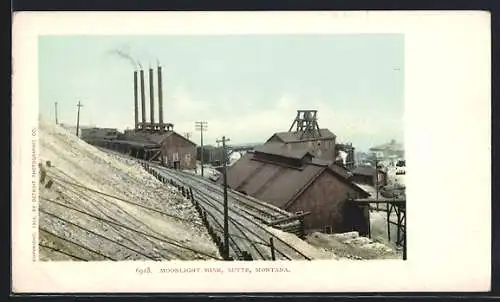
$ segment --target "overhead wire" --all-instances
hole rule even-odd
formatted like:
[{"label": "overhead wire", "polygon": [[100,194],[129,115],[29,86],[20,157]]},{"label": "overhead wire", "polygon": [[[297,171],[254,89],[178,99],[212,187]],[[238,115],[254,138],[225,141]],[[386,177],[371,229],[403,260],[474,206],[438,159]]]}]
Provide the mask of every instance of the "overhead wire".
[{"label": "overhead wire", "polygon": [[62,250],[39,243],[39,246],[45,248],[52,250],[70,257],[81,261],[85,261],[88,262],[88,260],[75,255],[70,253],[68,253]]},{"label": "overhead wire", "polygon": [[[148,207],[132,201],[127,200],[123,198],[99,191],[77,183],[65,180],[58,176],[54,176],[51,172],[51,178],[55,180],[56,182],[60,182],[87,190],[105,196],[131,204],[169,217],[198,226],[205,227],[202,223],[198,223],[189,219],[184,218],[177,216],[152,208]],[[251,241],[254,243],[264,245],[270,245],[265,242]],[[248,240],[247,238],[234,234],[229,235]],[[217,228],[217,230],[222,231],[222,228]],[[58,170],[63,173],[65,172]],[[106,199],[103,200],[107,201]]]},{"label": "overhead wire", "polygon": [[[71,187],[65,187],[67,191],[71,191],[72,192],[83,199],[88,201],[95,209],[97,211],[109,219],[118,222],[115,218],[111,217],[108,215],[102,210],[93,202],[91,197],[87,195],[83,197],[81,192],[79,192],[73,188]],[[116,231],[123,236],[124,240],[125,239],[134,245],[140,248],[142,248],[142,246],[138,243],[129,238],[119,231],[116,226],[108,224],[108,225]],[[158,248],[157,244],[149,238],[145,237],[144,239],[148,241],[149,243]],[[183,257],[176,253],[170,252],[172,254],[176,256],[177,258],[182,259]],[[139,220],[135,219],[143,225],[151,230],[148,226]],[[73,198],[65,192],[64,195],[69,199]],[[116,204],[109,202],[112,204],[117,208],[119,209],[119,208]],[[129,219],[128,222],[132,223]],[[124,212],[128,214],[126,211]],[[106,199],[103,200],[107,201]]]},{"label": "overhead wire", "polygon": [[165,236],[165,238],[160,238],[156,236],[149,234],[143,232],[138,230],[135,230],[122,224],[111,221],[85,212],[63,204],[57,201],[47,198],[41,198],[47,201],[57,204],[60,206],[70,209],[98,220],[104,221],[108,223],[116,225],[125,229],[127,229],[142,235],[147,236],[180,248],[185,249],[198,254],[214,259],[219,259],[219,258],[204,252],[195,249],[190,247],[184,246]]},{"label": "overhead wire", "polygon": [[113,258],[103,254],[88,247],[86,247],[80,244],[68,239],[69,238],[64,238],[56,234],[41,227],[38,228],[41,230],[41,231],[46,233],[59,239],[70,243],[83,249],[93,253],[107,259],[112,261],[116,261],[117,260]]},{"label": "overhead wire", "polygon": [[153,260],[155,259],[145,254],[130,247],[124,245],[118,242],[103,235],[97,233],[87,228],[81,226],[77,224],[63,218],[55,214],[47,212],[47,211],[40,209],[40,212],[60,220],[68,224],[72,225],[97,237],[99,237],[122,247],[140,255],[148,259]]}]

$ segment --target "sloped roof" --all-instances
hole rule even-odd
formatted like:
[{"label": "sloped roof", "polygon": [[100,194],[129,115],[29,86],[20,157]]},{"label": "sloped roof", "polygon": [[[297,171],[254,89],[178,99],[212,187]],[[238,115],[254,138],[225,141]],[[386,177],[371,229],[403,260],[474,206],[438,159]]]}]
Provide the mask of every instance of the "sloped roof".
[{"label": "sloped roof", "polygon": [[376,191],[375,187],[374,187],[370,185],[358,183],[355,182],[354,184],[362,189],[370,195],[369,197],[375,197],[376,195]]},{"label": "sloped roof", "polygon": [[339,167],[330,161],[321,161],[305,164],[302,169],[295,169],[267,162],[263,162],[252,160],[254,153],[247,153],[228,169],[227,176],[228,186],[238,191],[241,191],[260,200],[267,202],[284,209],[292,204],[323,172],[327,171],[355,190],[368,196],[368,194],[349,180],[350,175],[341,167]]},{"label": "sloped roof", "polygon": [[102,140],[112,143],[119,143],[125,145],[136,147],[145,148],[158,148],[161,146],[160,145],[156,143],[146,142],[135,141],[127,140]]},{"label": "sloped roof", "polygon": [[330,165],[329,168],[330,169],[342,177],[346,179],[349,179],[353,175],[350,171],[345,168],[334,163],[335,164]]},{"label": "sloped roof", "polygon": [[295,150],[289,150],[285,145],[281,144],[269,143],[271,144],[267,144],[259,146],[254,149],[254,153],[262,153],[280,156],[281,157],[296,159],[302,159],[308,155],[312,157],[314,156],[307,149]]},{"label": "sloped roof", "polygon": [[311,179],[317,177],[326,167],[311,165],[306,165],[303,170],[293,169],[268,163],[252,160],[253,154],[247,153],[228,169],[227,175],[228,185],[232,188],[238,191],[242,191],[260,200],[272,203],[276,206],[283,208]]},{"label": "sloped roof", "polygon": [[336,138],[335,134],[333,134],[330,130],[326,129],[320,129],[320,137],[312,137],[305,135],[301,139],[302,133],[303,132],[279,132],[272,135],[268,140],[268,141],[272,139],[270,138],[276,137],[280,140],[285,143],[316,140],[323,140],[332,139]]},{"label": "sloped roof", "polygon": [[[352,174],[358,175],[371,176],[375,175],[376,171],[377,170],[373,167],[369,166],[359,166],[352,170]],[[379,167],[379,172],[383,173],[387,173],[386,172],[382,170],[381,171]]]},{"label": "sloped roof", "polygon": [[132,140],[143,142],[150,142],[158,144],[163,144],[164,140],[173,135],[175,135],[190,143],[195,146],[196,146],[196,144],[190,140],[179,134],[174,131],[158,132],[148,132],[136,131],[134,132],[130,132],[125,135],[126,138]]}]

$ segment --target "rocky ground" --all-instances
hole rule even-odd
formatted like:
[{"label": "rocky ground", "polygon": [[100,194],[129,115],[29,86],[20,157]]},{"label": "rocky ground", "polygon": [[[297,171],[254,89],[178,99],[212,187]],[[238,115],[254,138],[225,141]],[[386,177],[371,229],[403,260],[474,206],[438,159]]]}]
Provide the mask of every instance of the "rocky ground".
[{"label": "rocky ground", "polygon": [[148,173],[136,162],[105,153],[87,144],[65,129],[41,120],[39,132],[40,160],[46,177],[40,188],[39,242],[41,260],[145,260],[202,259],[219,258],[218,250],[213,243],[190,201],[184,198],[172,187],[166,186]]},{"label": "rocky ground", "polygon": [[316,232],[307,236],[306,241],[312,245],[321,249],[335,253],[340,259],[366,260],[375,259],[400,259],[401,257],[399,252],[383,243],[372,240],[368,238],[359,236],[358,232],[352,232],[337,234],[327,234]]}]

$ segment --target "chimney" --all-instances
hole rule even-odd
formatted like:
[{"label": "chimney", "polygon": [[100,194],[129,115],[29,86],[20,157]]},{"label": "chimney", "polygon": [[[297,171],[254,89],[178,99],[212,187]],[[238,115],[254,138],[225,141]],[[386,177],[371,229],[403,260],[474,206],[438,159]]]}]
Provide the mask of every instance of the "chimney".
[{"label": "chimney", "polygon": [[134,71],[134,102],[135,110],[134,112],[135,126],[136,131],[138,128],[138,106],[138,76],[137,71]]},{"label": "chimney", "polygon": [[154,82],[153,75],[153,70],[151,67],[149,70],[149,77],[150,95],[150,116],[151,128],[154,129],[154,89],[153,84],[154,86],[153,80]]},{"label": "chimney", "polygon": [[140,72],[141,90],[141,101],[142,119],[143,129],[145,128],[146,120],[145,95],[144,85],[145,87],[144,80],[144,72],[141,68]]},{"label": "chimney", "polygon": [[158,71],[157,69],[158,77],[158,92],[159,110],[159,122],[161,128],[163,124],[163,114],[162,89],[162,70],[161,66],[158,66]]}]

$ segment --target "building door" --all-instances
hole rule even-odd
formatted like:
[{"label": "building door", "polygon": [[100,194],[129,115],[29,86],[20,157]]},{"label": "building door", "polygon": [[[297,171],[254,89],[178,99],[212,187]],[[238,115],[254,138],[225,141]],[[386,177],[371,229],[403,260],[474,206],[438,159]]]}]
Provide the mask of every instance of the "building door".
[{"label": "building door", "polygon": [[174,169],[180,169],[180,165],[179,154],[178,152],[174,152],[172,157],[174,158],[172,158],[174,165]]}]

